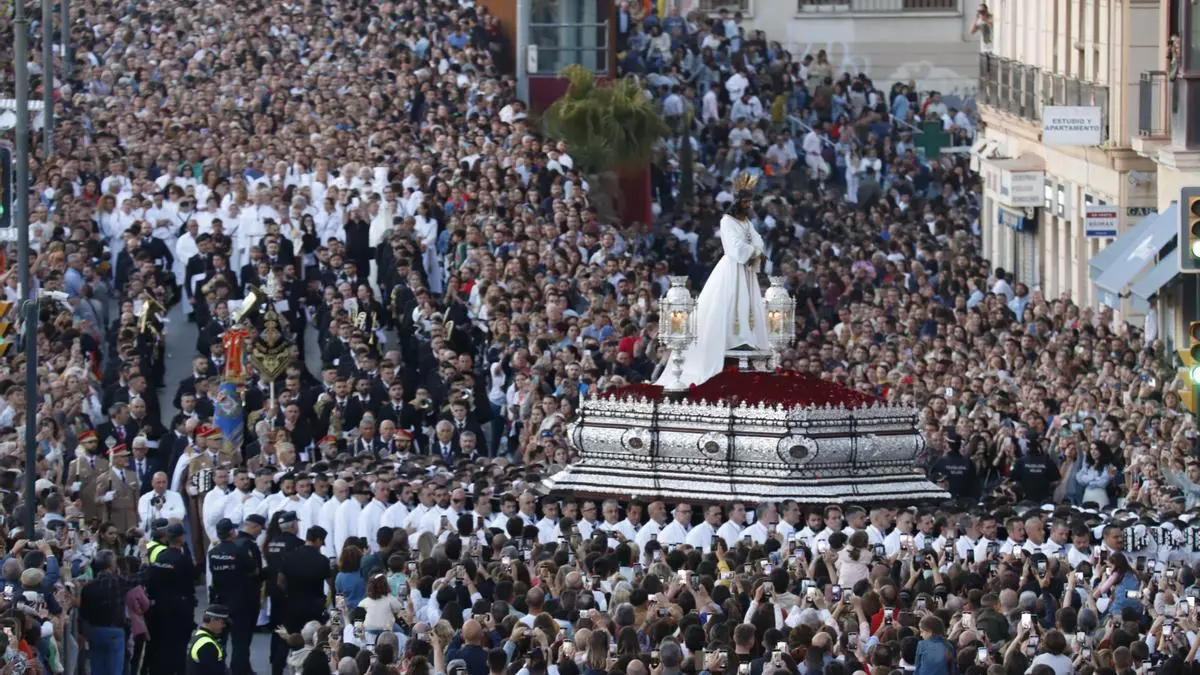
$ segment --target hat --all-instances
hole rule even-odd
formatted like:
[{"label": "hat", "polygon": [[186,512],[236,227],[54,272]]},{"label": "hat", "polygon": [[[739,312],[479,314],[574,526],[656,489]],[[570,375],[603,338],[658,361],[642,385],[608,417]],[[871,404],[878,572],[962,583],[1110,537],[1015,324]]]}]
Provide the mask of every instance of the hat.
[{"label": "hat", "polygon": [[400,429],[395,432],[395,438],[400,440],[413,441],[413,435],[406,430]]},{"label": "hat", "polygon": [[210,604],[205,611],[204,616],[206,618],[210,618],[228,620],[230,616],[229,610],[226,606],[219,604]]},{"label": "hat", "polygon": [[156,518],[151,521],[151,529],[154,530],[163,529],[167,527],[169,523],[167,519],[163,518]]},{"label": "hat", "polygon": [[265,517],[260,514],[255,513],[249,515],[245,517],[244,522],[247,523],[253,523],[262,526],[266,526],[266,521]]},{"label": "hat", "polygon": [[336,436],[330,434],[323,437],[318,441],[318,445],[322,445],[330,443],[336,443],[338,439]]},{"label": "hat", "polygon": [[88,440],[95,440],[97,437],[95,430],[87,430],[80,433],[77,437],[78,441],[81,442]]},{"label": "hat", "polygon": [[467,675],[468,671],[466,660],[459,658],[450,661],[446,667],[446,675]]},{"label": "hat", "polygon": [[166,534],[170,537],[185,536],[185,530],[182,524],[175,523],[167,526],[166,529]]},{"label": "hat", "polygon": [[123,443],[114,446],[110,451],[110,456],[114,457],[123,455],[124,456],[128,456],[130,453],[127,445]]},{"label": "hat", "polygon": [[235,526],[231,520],[227,518],[222,518],[216,523],[215,528],[216,533],[219,539],[224,539],[236,530]]},{"label": "hat", "polygon": [[208,425],[203,435],[206,438],[220,437],[222,434],[222,430],[214,425]]},{"label": "hat", "polygon": [[298,521],[298,518],[295,512],[289,511],[284,511],[280,517],[279,521],[279,525],[281,526],[293,523]]},{"label": "hat", "polygon": [[197,438],[205,437],[208,432],[209,428],[210,428],[208,424],[203,423],[198,425],[195,429],[195,434]]},{"label": "hat", "polygon": [[44,479],[38,479],[35,483],[35,492],[40,493],[45,490],[54,488],[55,484],[51,481],[43,478]]}]

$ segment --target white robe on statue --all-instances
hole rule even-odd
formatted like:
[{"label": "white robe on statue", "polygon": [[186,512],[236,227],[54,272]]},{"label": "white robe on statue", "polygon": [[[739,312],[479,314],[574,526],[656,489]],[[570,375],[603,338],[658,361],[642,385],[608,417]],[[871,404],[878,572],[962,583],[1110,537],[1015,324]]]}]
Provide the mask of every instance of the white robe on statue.
[{"label": "white robe on statue", "polygon": [[[745,345],[761,350],[769,349],[766,333],[766,319],[757,274],[764,243],[750,221],[740,221],[728,214],[721,218],[719,234],[724,255],[716,264],[697,299],[696,316],[697,340],[685,352],[681,379],[684,385],[703,383],[719,372],[723,366],[726,351]],[[669,387],[673,381],[673,367],[669,362],[656,384]],[[756,253],[760,259],[753,267],[747,264]]]}]

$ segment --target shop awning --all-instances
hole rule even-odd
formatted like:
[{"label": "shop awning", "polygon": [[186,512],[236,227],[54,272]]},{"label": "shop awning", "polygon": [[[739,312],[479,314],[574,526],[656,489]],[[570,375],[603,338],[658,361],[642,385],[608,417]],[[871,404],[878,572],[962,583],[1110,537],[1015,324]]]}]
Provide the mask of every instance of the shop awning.
[{"label": "shop awning", "polygon": [[1176,277],[1179,273],[1179,263],[1174,255],[1169,255],[1164,258],[1151,270],[1135,281],[1130,288],[1131,295],[1146,300],[1153,296],[1164,286]]},{"label": "shop awning", "polygon": [[1117,309],[1122,291],[1153,261],[1162,247],[1166,245],[1177,233],[1177,206],[1173,204],[1166,211],[1145,218],[1133,229],[1119,237],[1092,260],[1090,275],[1099,290],[1101,302]]},{"label": "shop awning", "polygon": [[1144,216],[1127,232],[1116,238],[1089,260],[1089,278],[1095,283],[1111,266],[1114,261],[1125,254],[1136,241],[1140,241],[1157,221],[1158,213]]}]

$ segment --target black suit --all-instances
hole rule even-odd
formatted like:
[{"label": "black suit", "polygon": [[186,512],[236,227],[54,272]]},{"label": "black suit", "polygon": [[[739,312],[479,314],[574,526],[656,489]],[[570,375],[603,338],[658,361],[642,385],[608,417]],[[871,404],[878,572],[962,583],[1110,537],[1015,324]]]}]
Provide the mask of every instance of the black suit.
[{"label": "black suit", "polygon": [[434,437],[430,444],[430,454],[440,457],[448,464],[453,464],[453,462],[460,458],[462,453],[456,438],[451,440],[448,447],[448,451],[444,449],[442,443]]},{"label": "black suit", "polygon": [[136,434],[136,429],[129,424],[120,425],[111,420],[100,424],[97,428],[97,437],[102,448],[108,447],[108,440],[112,439],[117,443],[123,443],[127,444],[131,443]]},{"label": "black suit", "polygon": [[152,489],[151,483],[153,475],[157,472],[166,470],[163,465],[153,459],[148,455],[142,462],[143,466],[139,467],[139,463],[137,459],[131,456],[129,468],[133,470],[137,473],[140,487],[139,496],[144,495]]},{"label": "black suit", "polygon": [[197,339],[196,349],[201,354],[205,356],[210,356],[211,352],[211,345],[221,340],[222,335],[229,326],[230,322],[228,319],[223,323],[216,319],[212,319],[200,330]]}]

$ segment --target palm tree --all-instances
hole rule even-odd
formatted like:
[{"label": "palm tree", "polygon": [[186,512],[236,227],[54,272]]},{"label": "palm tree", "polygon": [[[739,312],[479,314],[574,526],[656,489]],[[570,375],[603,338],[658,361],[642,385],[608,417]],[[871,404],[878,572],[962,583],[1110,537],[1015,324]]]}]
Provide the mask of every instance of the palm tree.
[{"label": "palm tree", "polygon": [[571,65],[563,69],[562,75],[568,82],[567,91],[547,109],[542,118],[543,131],[550,137],[568,143],[568,151],[578,168],[595,179],[590,181],[611,198],[616,198],[615,172],[645,169],[653,157],[656,145],[672,131],[664,120],[656,102],[646,96],[643,84],[638,78],[632,76],[608,82],[597,83],[593,72],[583,66]]}]

